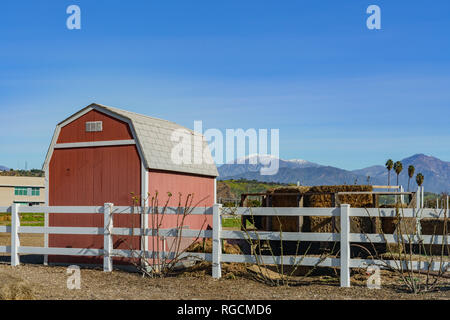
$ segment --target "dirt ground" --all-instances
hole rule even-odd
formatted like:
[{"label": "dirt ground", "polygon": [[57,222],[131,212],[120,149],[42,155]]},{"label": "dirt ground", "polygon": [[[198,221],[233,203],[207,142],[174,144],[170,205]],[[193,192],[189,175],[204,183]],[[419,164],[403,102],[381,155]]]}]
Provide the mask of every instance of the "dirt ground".
[{"label": "dirt ground", "polygon": [[401,280],[388,272],[382,272],[382,288],[378,290],[365,287],[367,276],[363,271],[352,275],[352,288],[339,288],[339,281],[337,277],[325,276],[309,277],[303,284],[289,287],[273,287],[251,279],[242,273],[242,266],[225,265],[223,269],[224,278],[215,281],[210,275],[210,264],[204,263],[186,272],[166,278],[143,278],[139,274],[122,271],[115,271],[111,273],[105,273],[100,269],[81,269],[81,290],[68,290],[67,285],[68,276],[66,267],[34,265],[24,265],[14,268],[6,264],[0,264],[0,299],[31,299],[54,300],[70,300],[74,299],[91,300],[103,299],[124,300],[146,299],[157,300],[213,300],[217,299],[262,300],[312,300],[333,299],[342,300],[377,299],[400,300],[407,299],[443,299],[450,300],[450,280],[446,279],[441,283],[440,291],[414,295],[401,290]]},{"label": "dirt ground", "polygon": [[[255,280],[252,268],[243,264],[223,264],[223,278],[217,281],[211,277],[211,263],[204,263],[167,278],[143,278],[139,274],[116,270],[111,273],[105,273],[100,269],[81,269],[81,290],[67,290],[67,267],[39,265],[33,257],[27,256],[32,264],[24,264],[15,268],[10,267],[6,257],[0,258],[0,299],[86,300],[134,300],[138,299],[163,300],[228,300],[232,299],[247,300],[323,300],[327,299],[340,300],[357,300],[361,299],[378,300],[440,299],[450,300],[450,278],[442,279],[439,291],[416,295],[407,293],[402,287],[402,280],[391,272],[381,271],[382,289],[367,289],[366,284],[368,276],[365,272],[356,270],[352,276],[352,288],[339,288],[339,277],[332,273],[301,278],[301,283],[290,287],[281,286],[273,287]],[[43,246],[45,242],[41,234],[20,234],[22,246]],[[9,234],[0,234],[0,246],[10,244]],[[26,256],[21,261],[27,261]]]}]

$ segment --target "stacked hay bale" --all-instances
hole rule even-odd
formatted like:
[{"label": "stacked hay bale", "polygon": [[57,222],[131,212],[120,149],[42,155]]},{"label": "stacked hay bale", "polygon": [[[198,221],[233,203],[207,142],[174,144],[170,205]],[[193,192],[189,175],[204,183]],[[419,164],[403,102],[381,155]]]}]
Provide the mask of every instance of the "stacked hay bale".
[{"label": "stacked hay bale", "polygon": [[[372,195],[368,194],[347,194],[338,196],[334,200],[334,194],[341,192],[370,192],[374,189],[369,185],[339,185],[335,186],[316,186],[309,189],[310,194],[305,196],[304,207],[334,207],[343,204],[348,204],[352,207],[361,208],[370,208],[375,206]],[[308,217],[306,224],[309,232],[325,232],[330,233],[335,232],[339,232],[340,228],[340,217]],[[377,233],[381,227],[381,223],[378,218],[356,217],[350,217],[350,231],[353,233]]]},{"label": "stacked hay bale", "polygon": [[[352,207],[361,208],[366,208],[375,207],[375,200],[373,194],[354,194],[336,195],[340,192],[373,192],[373,187],[369,185],[337,185],[335,186],[295,187],[283,188],[279,188],[270,191],[272,195],[278,193],[292,193],[303,194],[300,198],[287,195],[281,195],[273,198],[271,207],[338,207],[342,204],[348,204]],[[279,230],[279,226],[276,222],[279,218],[282,224],[282,230],[288,232],[297,232],[340,233],[340,217],[326,217],[314,216],[312,217],[304,217],[300,220],[296,217],[272,217],[273,225],[271,230]],[[353,233],[381,233],[381,219],[378,217],[350,217],[350,231]],[[313,242],[311,248],[312,252],[327,250],[334,248],[335,243],[329,242]],[[376,250],[385,250],[385,246],[381,246]],[[371,247],[369,245],[364,247]]]},{"label": "stacked hay bale", "polygon": [[[303,207],[304,197],[300,195],[309,191],[310,187],[304,186],[298,186],[296,187],[281,187],[273,189],[268,190],[268,194],[271,198],[271,207]],[[275,217],[271,217],[271,230],[280,231],[280,229],[285,232],[297,232],[302,231],[303,221],[303,217],[273,216]],[[292,193],[292,195],[283,195],[284,194],[289,194]],[[282,195],[276,195],[281,193]]]},{"label": "stacked hay bale", "polygon": [[[271,207],[335,207],[341,204],[348,204],[352,207],[363,208],[369,208],[375,206],[372,194],[348,194],[337,196],[334,195],[340,192],[370,192],[374,189],[369,185],[338,185],[334,186],[320,186],[308,187],[304,186],[296,187],[284,187],[268,190],[268,195],[272,198]],[[279,231],[281,222],[283,232],[296,232],[300,231],[311,232],[324,232],[331,233],[340,231],[340,222],[339,217],[334,218],[330,217],[306,217],[303,221],[297,217],[281,217],[272,217],[272,230]],[[379,218],[351,217],[351,233],[378,233],[381,229],[381,223]],[[294,195],[285,195],[290,192]]]}]

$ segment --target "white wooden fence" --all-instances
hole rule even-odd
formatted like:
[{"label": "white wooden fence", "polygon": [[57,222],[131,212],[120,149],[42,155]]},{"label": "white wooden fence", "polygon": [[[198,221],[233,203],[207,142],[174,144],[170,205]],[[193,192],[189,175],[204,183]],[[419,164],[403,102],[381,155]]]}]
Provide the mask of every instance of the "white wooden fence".
[{"label": "white wooden fence", "polygon": [[[196,257],[213,263],[213,278],[221,278],[221,262],[256,263],[256,257],[263,263],[269,265],[274,264],[331,267],[340,268],[340,283],[342,287],[350,287],[350,268],[364,268],[375,264],[382,267],[388,265],[393,268],[399,268],[399,261],[392,260],[382,261],[367,259],[352,259],[350,255],[350,243],[398,243],[400,239],[395,235],[350,233],[350,217],[397,217],[396,209],[368,208],[351,208],[347,203],[335,208],[236,208],[230,209],[217,205],[207,208],[195,208],[190,214],[213,215],[213,230],[183,230],[182,236],[188,238],[212,238],[213,242],[212,254],[196,253],[186,253],[185,256]],[[137,236],[156,236],[157,230],[137,228],[113,228],[113,214],[141,214],[138,207],[117,207],[107,202],[103,207],[21,207],[15,204],[10,207],[0,207],[0,212],[11,212],[11,226],[0,226],[0,233],[11,233],[11,246],[0,246],[0,253],[11,253],[11,266],[19,266],[21,254],[88,256],[103,256],[103,271],[110,272],[113,268],[113,257],[133,257],[133,251],[113,249],[112,235]],[[232,214],[238,216],[305,216],[340,217],[341,233],[314,233],[290,232],[264,231],[230,231],[222,230],[222,217]],[[257,240],[340,242],[340,258],[321,258],[309,256],[265,256],[222,254],[222,239],[250,239]],[[30,213],[87,213],[104,215],[104,228],[82,227],[32,227],[20,226],[19,211]],[[104,235],[104,249],[80,248],[26,247],[20,245],[19,233],[51,234]],[[447,214],[446,209],[422,209],[419,204],[416,209],[401,209],[401,216],[407,218],[433,218],[444,219]],[[405,242],[433,244],[448,244],[448,235],[420,235],[404,235]],[[437,261],[429,265],[426,261],[408,263],[403,261],[404,267],[415,269],[439,271],[448,269],[449,261],[442,264]],[[177,237],[177,229],[159,230],[159,237]],[[168,208],[165,214],[180,214],[180,208]],[[152,256],[154,252],[146,251],[147,256]],[[170,256],[171,252],[161,252]]]}]

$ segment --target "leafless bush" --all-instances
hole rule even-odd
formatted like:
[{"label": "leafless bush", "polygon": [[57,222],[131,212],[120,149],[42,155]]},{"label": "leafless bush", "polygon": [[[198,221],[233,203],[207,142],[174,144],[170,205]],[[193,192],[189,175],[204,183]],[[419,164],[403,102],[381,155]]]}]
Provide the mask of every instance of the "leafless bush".
[{"label": "leafless bush", "polygon": [[[295,254],[285,254],[285,249],[287,241],[284,239],[283,226],[281,221],[277,215],[279,226],[279,246],[280,254],[275,254],[273,248],[273,242],[261,239],[259,233],[249,228],[241,220],[241,229],[245,235],[245,240],[250,249],[257,268],[254,279],[271,286],[291,286],[300,284],[305,282],[305,279],[313,273],[326,258],[330,257],[334,249],[329,252],[322,253],[317,263],[311,267],[306,267],[310,269],[301,276],[296,276],[297,271],[302,267],[305,259],[308,255],[311,249],[312,243],[309,243],[304,253],[299,255],[301,242],[299,239],[296,243]],[[235,208],[227,208],[227,215],[237,217]],[[250,207],[250,223],[255,226],[255,219]],[[286,260],[290,260],[289,268],[286,268]],[[267,262],[267,256],[271,262]],[[265,246],[266,252],[262,251]]]},{"label": "leafless bush", "polygon": [[[386,245],[386,253],[383,255],[373,242],[370,241],[370,237],[366,235],[373,249],[373,253],[368,250],[370,258],[374,260],[376,265],[391,271],[398,275],[401,279],[408,292],[415,293],[429,292],[438,289],[443,279],[448,278],[448,271],[450,267],[450,262],[448,258],[449,249],[448,238],[449,233],[447,229],[448,213],[448,208],[444,212],[443,226],[442,239],[440,254],[437,256],[432,253],[433,240],[438,235],[435,228],[429,244],[425,243],[420,230],[420,217],[423,210],[419,211],[418,217],[415,218],[415,231],[411,233],[411,226],[405,223],[404,208],[398,203],[395,208],[396,212],[396,223],[397,227],[395,231],[394,238],[396,241],[394,245],[390,245],[387,240],[385,233],[381,229],[381,234]],[[438,271],[433,271],[432,268],[436,263],[440,266]],[[405,218],[409,220],[413,218]],[[381,219],[380,211],[379,215]]]},{"label": "leafless bush", "polygon": [[[143,218],[148,217],[148,225],[149,229],[145,229],[141,219],[140,235],[135,234],[134,219],[131,219],[132,223],[131,230],[132,228],[131,240],[125,238],[121,238],[121,242],[125,243],[131,253],[130,263],[144,276],[153,277],[165,277],[173,273],[175,269],[185,261],[190,260],[199,260],[198,256],[185,250],[190,246],[183,243],[183,239],[191,239],[190,245],[199,241],[201,233],[206,224],[206,215],[195,239],[184,237],[183,232],[186,227],[186,220],[191,214],[196,205],[193,205],[194,198],[194,194],[188,194],[183,202],[182,193],[179,193],[177,208],[171,208],[176,210],[176,224],[168,229],[161,229],[168,216],[169,204],[173,196],[169,191],[166,200],[161,207],[158,198],[158,191],[153,196],[149,193],[145,201],[141,201],[141,198],[132,194],[133,205],[135,214],[139,214]],[[140,238],[140,248],[136,247],[132,239],[138,235]],[[148,230],[150,231],[149,235],[145,235]],[[148,238],[148,249],[146,238]]]}]

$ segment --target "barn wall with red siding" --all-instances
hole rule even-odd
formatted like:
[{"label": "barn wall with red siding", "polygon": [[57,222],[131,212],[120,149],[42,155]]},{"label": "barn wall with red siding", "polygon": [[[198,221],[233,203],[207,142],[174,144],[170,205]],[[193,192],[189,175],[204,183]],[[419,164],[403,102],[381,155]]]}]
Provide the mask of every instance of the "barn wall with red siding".
[{"label": "barn wall with red siding", "polygon": [[[132,140],[133,136],[128,124],[103,113],[93,110],[92,110],[74,121],[68,124],[61,129],[57,143],[71,143],[82,142],[101,141],[124,140]],[[86,132],[85,128],[85,123],[92,121],[103,121],[103,132]]]},{"label": "barn wall with red siding", "polygon": [[[138,195],[141,193],[141,162],[136,146],[117,146],[92,148],[60,149],[55,149],[50,165],[49,202],[50,206],[101,206],[107,202],[113,203],[117,206],[130,206],[132,202],[132,192]],[[103,214],[49,214],[49,226],[94,227],[103,227]],[[87,235],[49,235],[49,247],[92,248],[103,248],[103,236]],[[114,220],[115,227],[140,227],[140,216],[135,216],[132,220],[130,215],[115,215]],[[49,262],[88,263],[101,263],[101,259],[97,258],[59,257],[49,257]],[[114,236],[113,240],[116,248],[121,249],[128,249],[131,242],[135,249],[139,249],[139,240],[136,236],[133,240],[129,237]]]}]

